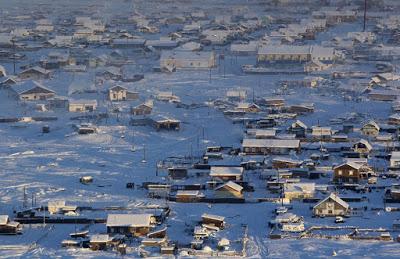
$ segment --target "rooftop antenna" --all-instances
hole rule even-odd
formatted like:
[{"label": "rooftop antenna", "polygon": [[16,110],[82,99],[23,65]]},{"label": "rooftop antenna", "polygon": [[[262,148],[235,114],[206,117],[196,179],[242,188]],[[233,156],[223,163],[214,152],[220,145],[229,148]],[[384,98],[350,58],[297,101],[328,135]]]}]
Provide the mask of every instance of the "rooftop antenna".
[{"label": "rooftop antenna", "polygon": [[363,32],[367,31],[366,30],[366,26],[367,10],[367,0],[364,0],[364,19],[363,28]]}]

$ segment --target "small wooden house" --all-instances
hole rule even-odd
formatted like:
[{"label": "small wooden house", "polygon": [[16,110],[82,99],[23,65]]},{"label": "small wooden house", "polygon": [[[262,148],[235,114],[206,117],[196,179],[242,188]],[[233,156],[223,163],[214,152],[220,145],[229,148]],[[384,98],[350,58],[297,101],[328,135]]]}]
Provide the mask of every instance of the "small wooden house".
[{"label": "small wooden house", "polygon": [[43,100],[47,100],[51,98],[55,97],[56,92],[35,81],[29,81],[21,84],[12,86],[12,88],[17,94],[19,98],[19,99],[24,100],[30,101]]},{"label": "small wooden house", "polygon": [[108,99],[111,101],[127,101],[136,100],[139,98],[139,94],[136,92],[134,92],[128,91],[128,89],[124,87],[117,85],[108,90]]},{"label": "small wooden house", "polygon": [[362,165],[357,163],[351,162],[346,162],[346,163],[339,165],[334,168],[334,171],[333,182],[342,183],[358,183],[361,178],[361,171]]},{"label": "small wooden house", "polygon": [[330,127],[326,127],[314,126],[312,128],[312,138],[316,140],[330,140],[332,136],[332,130]]},{"label": "small wooden house", "polygon": [[176,201],[181,202],[196,202],[205,196],[199,191],[197,190],[178,190],[176,194]]},{"label": "small wooden house", "polygon": [[374,137],[378,136],[380,131],[380,127],[379,126],[375,121],[372,120],[366,123],[362,126],[361,131],[364,135]]},{"label": "small wooden house", "polygon": [[148,115],[151,114],[153,107],[153,103],[152,101],[148,101],[144,103],[143,103],[131,108],[131,114],[132,114],[136,116],[144,115]]},{"label": "small wooden house", "polygon": [[212,225],[217,227],[221,229],[223,229],[225,226],[225,217],[221,216],[204,213],[201,217],[202,217],[202,223],[208,225]]},{"label": "small wooden house", "polygon": [[261,109],[257,104],[251,103],[239,103],[235,109],[236,111],[248,113],[257,113],[261,111]]},{"label": "small wooden house", "polygon": [[176,131],[180,130],[180,120],[178,120],[170,118],[152,118],[151,121],[152,121],[152,125],[157,131],[162,130],[176,130]]},{"label": "small wooden house", "polygon": [[120,234],[136,236],[143,236],[148,234],[153,226],[155,222],[155,217],[151,214],[109,214],[107,218],[106,227],[107,225],[107,233],[116,234]]},{"label": "small wooden house", "polygon": [[90,249],[94,251],[103,250],[107,250],[108,246],[111,244],[112,240],[112,238],[107,234],[95,234],[97,235],[92,235],[90,238],[89,245],[90,243]]},{"label": "small wooden house", "polygon": [[316,204],[313,208],[313,214],[316,216],[324,217],[329,216],[344,216],[349,214],[350,208],[349,204],[342,200],[340,197],[333,193],[330,194],[330,195]]},{"label": "small wooden house", "polygon": [[243,176],[243,171],[244,171],[243,167],[224,167],[212,166],[210,169],[210,176],[213,180],[222,181],[238,181],[242,180]]},{"label": "small wooden house", "polygon": [[243,140],[242,145],[243,152],[247,155],[255,155],[278,154],[287,154],[291,151],[300,151],[300,140],[296,139],[249,139],[247,138]]},{"label": "small wooden house", "polygon": [[13,235],[14,234],[18,234],[22,233],[22,227],[19,222],[11,221],[10,220],[8,215],[0,215],[0,234],[9,234]]},{"label": "small wooden house", "polygon": [[96,110],[97,108],[97,101],[95,100],[87,100],[81,99],[79,100],[69,100],[69,103],[68,108],[69,112],[92,112]]},{"label": "small wooden house", "polygon": [[298,120],[297,119],[294,123],[293,122],[289,128],[289,132],[296,135],[297,138],[303,138],[307,135],[306,134],[308,128],[302,121]]},{"label": "small wooden house", "polygon": [[274,169],[289,168],[295,168],[300,166],[303,162],[303,161],[292,159],[285,157],[277,157],[273,159],[272,160],[272,166]]},{"label": "small wooden house", "polygon": [[27,79],[36,80],[46,79],[50,78],[50,71],[37,66],[31,68],[29,68],[19,73],[18,77],[23,80],[29,80]]},{"label": "small wooden house", "polygon": [[232,181],[228,181],[228,182],[221,185],[216,188],[215,189],[215,197],[220,198],[242,198],[243,196],[243,187],[240,185]]},{"label": "small wooden house", "polygon": [[285,183],[284,186],[284,198],[291,200],[298,199],[314,198],[315,188],[315,183],[304,183],[301,182],[297,183]]},{"label": "small wooden house", "polygon": [[365,154],[367,154],[371,152],[372,150],[372,146],[367,140],[363,139],[362,139],[357,142],[353,144],[353,150],[358,153]]}]

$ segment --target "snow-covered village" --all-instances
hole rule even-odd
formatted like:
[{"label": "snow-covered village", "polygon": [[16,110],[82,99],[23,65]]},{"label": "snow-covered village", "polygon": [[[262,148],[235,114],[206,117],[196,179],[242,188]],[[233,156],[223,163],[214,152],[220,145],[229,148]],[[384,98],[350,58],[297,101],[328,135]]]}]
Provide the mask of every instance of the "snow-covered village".
[{"label": "snow-covered village", "polygon": [[2,0],[0,7],[0,258],[378,258],[400,258],[400,71],[400,0],[201,0]]}]

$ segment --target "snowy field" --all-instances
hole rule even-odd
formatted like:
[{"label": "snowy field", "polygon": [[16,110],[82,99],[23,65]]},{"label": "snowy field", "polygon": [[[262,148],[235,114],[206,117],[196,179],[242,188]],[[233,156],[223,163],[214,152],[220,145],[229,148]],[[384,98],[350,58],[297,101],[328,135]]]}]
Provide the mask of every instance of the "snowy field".
[{"label": "snowy field", "polygon": [[[0,214],[12,215],[23,206],[25,189],[30,203],[32,195],[36,200],[36,206],[46,206],[49,201],[61,199],[72,205],[102,208],[109,206],[126,207],[128,212],[140,212],[139,205],[148,204],[168,205],[172,212],[166,221],[169,239],[189,244],[192,239],[192,227],[200,220],[203,213],[225,216],[228,227],[217,235],[239,241],[243,235],[243,225],[247,224],[249,240],[246,247],[246,258],[331,258],[335,253],[337,258],[400,258],[400,242],[308,239],[286,239],[274,240],[267,238],[270,230],[268,223],[274,216],[273,212],[277,205],[269,202],[234,204],[180,203],[148,198],[146,189],[127,189],[126,184],[131,181],[137,186],[144,182],[160,182],[167,181],[165,177],[156,175],[157,163],[169,157],[202,156],[207,146],[228,146],[240,148],[245,128],[243,124],[235,124],[220,111],[208,104],[217,99],[224,99],[227,91],[239,88],[248,92],[248,101],[261,98],[282,97],[287,104],[314,103],[315,113],[296,117],[306,124],[328,126],[331,119],[354,113],[362,114],[363,120],[387,118],[391,113],[391,103],[369,101],[364,97],[361,102],[345,101],[343,94],[334,87],[280,89],[279,81],[291,79],[302,79],[304,75],[257,75],[245,74],[240,70],[243,64],[255,64],[256,56],[238,57],[227,54],[219,66],[211,71],[205,70],[191,71],[182,70],[172,73],[152,72],[152,67],[159,64],[157,55],[148,54],[135,57],[129,56],[140,66],[145,77],[142,81],[124,84],[129,90],[139,92],[140,102],[153,98],[161,91],[171,91],[185,104],[198,104],[196,108],[178,108],[175,104],[155,101],[153,113],[180,120],[182,128],[178,131],[157,131],[147,126],[131,126],[129,108],[139,102],[121,102],[112,104],[104,98],[103,91],[118,82],[107,81],[95,93],[71,94],[71,86],[92,85],[96,70],[90,70],[86,73],[71,73],[56,71],[51,79],[42,82],[61,95],[75,98],[96,99],[101,110],[118,107],[122,111],[118,114],[110,112],[108,118],[97,121],[98,130],[96,134],[78,135],[71,125],[86,122],[70,119],[78,115],[60,109],[44,112],[35,111],[33,104],[11,98],[8,90],[0,89],[0,117],[56,116],[56,121],[34,122],[0,123]],[[0,235],[0,258],[116,258],[122,256],[114,252],[92,251],[88,249],[63,249],[60,244],[73,232],[86,226],[71,224],[34,224],[24,226],[22,235],[10,236]],[[393,220],[400,218],[400,212],[387,212],[383,210],[383,190],[365,194],[369,201],[368,206],[380,209],[375,211],[369,210],[364,217],[354,217],[347,219],[345,225],[369,228],[391,228]],[[311,204],[293,202],[293,212],[304,217],[306,226],[334,224],[332,218],[312,218]],[[361,28],[361,21],[351,24],[342,24],[318,35],[314,43],[319,43]],[[248,178],[257,191],[245,194],[245,198],[259,198],[272,196],[266,189],[265,180],[260,180],[257,172],[248,172]],[[374,65],[361,62],[339,66],[338,69],[363,71],[374,70]],[[244,156],[226,156],[223,161],[212,161],[211,164],[235,164],[251,159]],[[25,52],[28,58],[17,65],[25,65],[47,54],[49,50],[45,49],[35,52]],[[103,233],[107,230],[103,223],[89,226],[90,233]],[[81,214],[91,218],[107,216],[105,211],[86,211]],[[340,164],[342,158],[334,154],[324,165]],[[79,182],[81,176],[93,176],[93,184],[84,185]],[[93,48],[94,53],[111,53],[110,48]],[[291,158],[305,159],[312,151],[305,151]],[[134,258],[139,256],[137,251],[133,250],[123,257]],[[50,126],[50,133],[44,135],[41,128],[46,125]],[[227,53],[228,47],[219,47],[217,53]],[[328,184],[330,177],[317,180],[321,184]],[[12,71],[12,63],[3,63],[7,71]],[[199,178],[191,177],[187,182],[197,182]],[[113,10],[111,0],[105,8]],[[0,7],[12,8],[5,3],[0,3]],[[290,120],[280,127],[287,128]],[[347,80],[339,80],[345,85]],[[236,247],[241,249],[238,241]]]}]

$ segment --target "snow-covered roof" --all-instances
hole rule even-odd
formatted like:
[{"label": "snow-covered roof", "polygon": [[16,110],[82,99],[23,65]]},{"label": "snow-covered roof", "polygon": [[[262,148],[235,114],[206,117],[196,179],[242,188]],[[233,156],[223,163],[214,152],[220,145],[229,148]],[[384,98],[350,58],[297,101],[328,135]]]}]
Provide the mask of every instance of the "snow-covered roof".
[{"label": "snow-covered roof", "polygon": [[201,194],[200,191],[196,190],[178,190],[176,194],[176,196],[199,196]]},{"label": "snow-covered roof", "polygon": [[333,200],[335,202],[339,204],[346,209],[348,209],[350,207],[348,203],[343,200],[337,195],[335,193],[331,193],[329,196],[317,203],[314,207],[315,208],[326,202],[328,200]]},{"label": "snow-covered roof", "polygon": [[107,222],[106,225],[108,227],[149,227],[151,223],[151,220],[152,214],[109,214],[107,218]]},{"label": "snow-covered roof", "polygon": [[111,240],[108,234],[94,234],[96,235],[91,235],[90,238],[90,243],[106,243],[110,241]]},{"label": "snow-covered roof", "polygon": [[15,91],[19,94],[23,94],[40,93],[55,93],[54,91],[46,87],[40,83],[39,82],[28,80],[30,81],[26,81],[20,84],[13,85],[12,88]]},{"label": "snow-covered roof", "polygon": [[207,60],[207,61],[213,57],[215,52],[211,51],[200,51],[196,52],[190,51],[183,51],[177,50],[171,51],[167,51],[163,50],[161,54],[160,60],[174,59],[178,60],[195,61]]},{"label": "snow-covered roof", "polygon": [[237,192],[241,192],[243,189],[243,187],[238,184],[236,184],[236,183],[232,181],[228,181],[228,182],[224,184],[219,186],[215,189],[216,191],[227,187]]},{"label": "snow-covered roof", "polygon": [[203,213],[201,217],[203,218],[207,218],[220,221],[224,221],[225,217],[211,214]]},{"label": "snow-covered roof", "polygon": [[299,148],[300,146],[300,140],[294,139],[243,139],[243,143],[242,146],[245,147],[258,147],[277,148]]},{"label": "snow-covered roof", "polygon": [[210,169],[210,176],[214,177],[223,176],[241,176],[243,173],[243,167],[218,167],[212,166]]},{"label": "snow-covered roof", "polygon": [[340,168],[344,166],[349,166],[357,170],[359,170],[362,166],[362,164],[357,163],[349,161],[346,162],[341,164],[335,167],[334,166],[334,170]]},{"label": "snow-covered roof", "polygon": [[97,100],[80,99],[77,100],[71,99],[69,101],[70,106],[71,104],[74,105],[80,105],[84,104],[85,105],[90,105],[97,106]]}]

